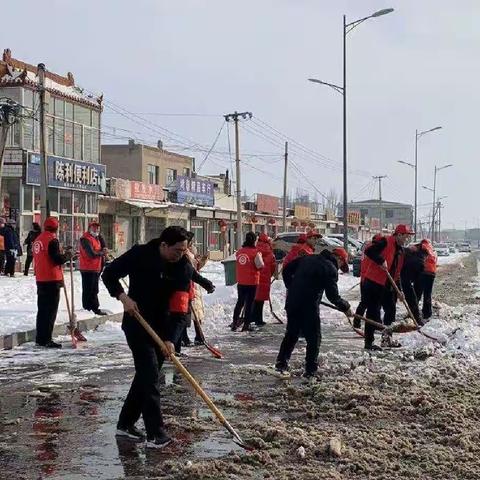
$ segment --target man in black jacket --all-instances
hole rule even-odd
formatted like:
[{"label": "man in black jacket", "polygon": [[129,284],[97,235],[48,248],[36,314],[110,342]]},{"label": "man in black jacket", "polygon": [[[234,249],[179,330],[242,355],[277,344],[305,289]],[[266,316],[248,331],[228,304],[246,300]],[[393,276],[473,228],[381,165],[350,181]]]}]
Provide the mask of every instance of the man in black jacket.
[{"label": "man in black jacket", "polygon": [[[122,326],[129,346],[132,352],[136,373],[119,417],[117,428],[117,435],[141,441],[144,435],[134,426],[140,416],[143,416],[147,437],[147,447],[156,448],[163,448],[171,442],[171,438],[165,433],[160,404],[160,370],[164,360],[174,353],[174,346],[186,325],[189,308],[190,281],[198,283],[210,293],[215,290],[212,283],[197,273],[186,256],[188,232],[181,227],[173,226],[165,229],[159,237],[144,245],[136,245],[106,266],[102,278],[110,294],[122,302],[125,310]],[[139,312],[164,341],[168,351],[162,353],[134,316],[134,312]],[[129,287],[128,296],[124,291],[119,280],[129,275]]]},{"label": "man in black jacket", "polygon": [[24,268],[24,275],[27,276],[33,259],[33,255],[32,246],[36,238],[40,235],[41,231],[41,227],[38,223],[34,222],[32,225],[32,230],[30,230],[24,242],[27,247],[27,255]]},{"label": "man in black jacket", "polygon": [[4,240],[6,257],[5,272],[6,276],[14,277],[15,269],[15,265],[17,257],[21,255],[21,248],[19,238],[15,228],[16,223],[13,219],[9,219],[3,231]]},{"label": "man in black jacket", "polygon": [[318,357],[321,340],[321,330],[319,310],[319,305],[324,292],[330,302],[349,317],[353,315],[348,302],[340,297],[337,284],[338,280],[338,269],[348,273],[348,256],[344,248],[335,248],[332,253],[325,249],[320,254],[300,257],[289,263],[284,270],[284,279],[288,292],[286,301],[287,325],[285,336],[282,342],[275,366],[277,371],[284,374],[288,371],[288,363],[300,335],[302,333],[307,341],[305,371],[304,376],[307,378],[315,376],[318,366]]}]

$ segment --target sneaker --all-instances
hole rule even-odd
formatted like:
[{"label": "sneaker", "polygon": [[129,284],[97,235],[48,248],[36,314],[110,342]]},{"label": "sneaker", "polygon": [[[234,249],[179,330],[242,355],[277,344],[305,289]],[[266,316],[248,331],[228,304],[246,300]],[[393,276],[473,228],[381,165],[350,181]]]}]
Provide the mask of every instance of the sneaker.
[{"label": "sneaker", "polygon": [[95,309],[97,310],[93,310],[93,313],[100,316],[106,316],[109,314],[103,310],[99,309]]},{"label": "sneaker", "polygon": [[160,449],[164,448],[169,445],[173,441],[171,437],[170,437],[162,430],[153,438],[147,438],[146,443],[146,448],[153,448]]},{"label": "sneaker", "polygon": [[247,324],[245,325],[244,325],[241,331],[244,332],[255,332],[256,330],[255,326]]},{"label": "sneaker", "polygon": [[117,426],[116,435],[118,437],[125,437],[136,441],[140,441],[144,440],[145,437],[143,433],[134,425],[133,426],[127,427],[123,427]]},{"label": "sneaker", "polygon": [[383,350],[380,346],[373,344],[365,344],[365,350],[374,351],[383,351]]},{"label": "sneaker", "polygon": [[41,345],[45,347],[45,348],[49,348],[53,349],[53,348],[57,349],[61,349],[62,347],[63,346],[59,343],[53,341],[49,341],[45,345]]}]

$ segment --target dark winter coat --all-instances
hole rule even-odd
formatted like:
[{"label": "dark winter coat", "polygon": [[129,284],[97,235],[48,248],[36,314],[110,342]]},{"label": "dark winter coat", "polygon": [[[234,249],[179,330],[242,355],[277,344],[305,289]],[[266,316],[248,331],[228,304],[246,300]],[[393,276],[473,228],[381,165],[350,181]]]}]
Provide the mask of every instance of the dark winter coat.
[{"label": "dark winter coat", "polygon": [[16,250],[19,254],[21,251],[21,247],[18,235],[11,225],[6,225],[3,230],[3,233],[0,233],[4,236],[5,248],[6,251],[11,250]]},{"label": "dark winter coat", "polygon": [[425,259],[427,255],[425,251],[414,248],[405,248],[404,251],[405,253],[403,267],[401,273],[402,286],[407,282],[413,283],[418,280],[425,269]]},{"label": "dark winter coat", "polygon": [[31,230],[28,234],[24,242],[24,243],[27,247],[27,254],[28,256],[32,256],[33,254],[32,250],[32,246],[37,237],[40,235],[41,231],[39,230]]},{"label": "dark winter coat", "polygon": [[283,272],[283,277],[288,291],[286,303],[286,308],[287,312],[296,312],[307,315],[319,315],[319,303],[321,300],[324,292],[331,303],[344,312],[348,311],[350,307],[349,303],[339,295],[337,283],[338,281],[338,268],[336,259],[329,251],[325,250],[318,255],[310,255],[298,258],[289,263],[285,268]]},{"label": "dark winter coat", "polygon": [[[164,340],[175,340],[174,335],[179,328],[184,328],[188,311],[180,312],[172,309],[172,300],[187,293],[187,303],[191,280],[207,290],[211,290],[213,286],[209,280],[201,276],[193,267],[187,257],[183,257],[179,262],[169,263],[161,257],[159,249],[160,242],[157,238],[144,245],[136,245],[112,262],[106,265],[102,275],[102,279],[111,296],[117,298],[125,291],[120,283],[120,279],[128,276],[129,283],[128,296],[137,303],[140,312],[145,319]],[[149,337],[135,318],[125,312],[122,327],[125,331],[141,337],[150,342]]]}]

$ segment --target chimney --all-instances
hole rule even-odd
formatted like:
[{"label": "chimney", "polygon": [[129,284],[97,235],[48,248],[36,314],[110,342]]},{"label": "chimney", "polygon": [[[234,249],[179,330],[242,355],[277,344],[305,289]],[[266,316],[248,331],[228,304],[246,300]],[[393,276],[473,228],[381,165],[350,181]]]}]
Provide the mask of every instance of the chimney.
[{"label": "chimney", "polygon": [[163,142],[160,140],[158,140],[157,143],[157,147],[159,150],[163,150]]},{"label": "chimney", "polygon": [[133,139],[129,139],[128,143],[129,147],[129,148],[133,148],[135,145],[135,141]]}]

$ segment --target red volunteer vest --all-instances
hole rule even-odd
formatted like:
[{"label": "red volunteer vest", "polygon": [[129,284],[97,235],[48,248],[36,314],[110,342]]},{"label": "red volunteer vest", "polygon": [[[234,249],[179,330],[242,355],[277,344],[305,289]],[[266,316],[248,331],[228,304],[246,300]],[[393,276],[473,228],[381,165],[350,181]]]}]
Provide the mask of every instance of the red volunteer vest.
[{"label": "red volunteer vest", "polygon": [[435,252],[433,251],[429,251],[427,256],[425,259],[424,263],[425,269],[425,273],[433,275],[436,274],[437,266],[437,256]]},{"label": "red volunteer vest", "polygon": [[[387,274],[380,266],[365,255],[363,262],[362,274],[362,281],[367,279],[383,286],[387,284]],[[393,235],[386,237],[387,244],[381,253],[381,255],[387,263],[388,270],[390,271],[395,255],[396,249],[396,241]],[[399,256],[396,268],[393,277],[396,282],[400,280],[400,273],[403,266],[404,255],[402,252]]]},{"label": "red volunteer vest", "polygon": [[297,258],[300,254],[305,255],[310,255],[314,254],[314,250],[311,246],[306,243],[302,243],[304,244],[297,244],[293,245],[291,249],[283,261],[283,267],[286,267],[286,265]]},{"label": "red volunteer vest", "polygon": [[255,258],[258,252],[258,250],[254,247],[243,247],[236,252],[236,275],[238,284],[243,285],[259,285],[260,272],[255,265]]},{"label": "red volunteer vest", "polygon": [[48,246],[51,241],[57,238],[55,233],[47,231],[43,231],[34,242],[32,248],[34,259],[36,281],[40,282],[63,281],[63,273],[61,265],[56,265],[48,254]]},{"label": "red volunteer vest", "polygon": [[[99,256],[94,258],[89,257],[87,253],[80,243],[80,271],[87,271],[100,272],[102,264],[102,257]],[[98,238],[92,236],[89,232],[85,232],[82,238],[87,239],[90,243],[94,252],[97,253],[101,251],[101,246],[100,242]]]}]

